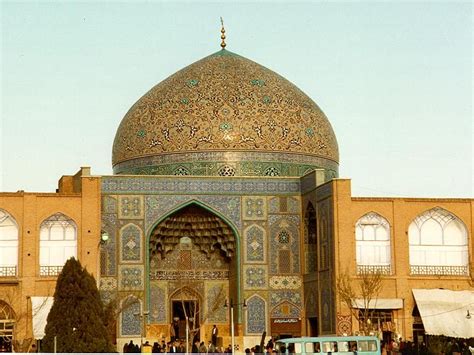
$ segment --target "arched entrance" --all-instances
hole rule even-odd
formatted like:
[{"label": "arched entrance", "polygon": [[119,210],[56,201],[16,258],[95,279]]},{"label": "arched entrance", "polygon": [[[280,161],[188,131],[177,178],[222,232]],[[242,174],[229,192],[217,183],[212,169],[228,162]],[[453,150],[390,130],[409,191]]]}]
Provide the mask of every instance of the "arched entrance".
[{"label": "arched entrance", "polygon": [[149,258],[150,292],[149,300],[151,315],[150,323],[157,325],[165,336],[170,338],[174,335],[178,339],[184,339],[186,330],[186,318],[188,319],[191,333],[198,339],[208,335],[213,324],[227,325],[228,321],[224,305],[226,297],[237,299],[237,269],[238,261],[236,257],[237,243],[235,234],[229,224],[217,215],[196,203],[192,203],[173,213],[158,223],[151,233],[149,241]]},{"label": "arched entrance", "polygon": [[0,352],[12,352],[12,345],[13,337],[15,322],[15,318],[13,310],[6,302],[0,301]]}]

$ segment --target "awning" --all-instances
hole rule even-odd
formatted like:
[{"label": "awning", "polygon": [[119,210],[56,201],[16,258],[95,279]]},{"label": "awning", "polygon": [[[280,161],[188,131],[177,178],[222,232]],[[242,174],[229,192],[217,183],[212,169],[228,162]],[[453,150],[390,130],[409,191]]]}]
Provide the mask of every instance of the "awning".
[{"label": "awning", "polygon": [[[376,299],[372,299],[369,303],[368,309],[403,309],[403,300],[396,298],[378,298]],[[357,298],[353,300],[352,304],[353,308],[365,309],[365,304],[364,299]]]},{"label": "awning", "polygon": [[45,328],[47,321],[47,317],[52,306],[54,298],[52,297],[31,297],[32,311],[33,335],[35,339],[42,339],[45,334]]},{"label": "awning", "polygon": [[462,338],[469,338],[474,336],[474,318],[470,317],[466,318],[468,311],[472,316],[474,308],[474,291],[455,291],[443,289],[413,289],[412,291],[424,326],[425,332],[431,335],[441,335]]}]

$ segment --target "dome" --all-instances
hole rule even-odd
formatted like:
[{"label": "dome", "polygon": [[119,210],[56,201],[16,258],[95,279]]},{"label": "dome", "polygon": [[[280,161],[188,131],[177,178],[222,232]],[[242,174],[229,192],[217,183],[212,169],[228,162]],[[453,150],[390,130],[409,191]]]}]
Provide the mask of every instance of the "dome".
[{"label": "dome", "polygon": [[112,159],[115,174],[196,175],[219,176],[300,176],[316,168],[324,169],[329,179],[338,175],[338,148],[336,138],[328,119],[318,106],[305,94],[290,82],[274,72],[250,60],[223,49],[190,65],[172,75],[151,89],[132,106],[123,119],[115,136]]}]

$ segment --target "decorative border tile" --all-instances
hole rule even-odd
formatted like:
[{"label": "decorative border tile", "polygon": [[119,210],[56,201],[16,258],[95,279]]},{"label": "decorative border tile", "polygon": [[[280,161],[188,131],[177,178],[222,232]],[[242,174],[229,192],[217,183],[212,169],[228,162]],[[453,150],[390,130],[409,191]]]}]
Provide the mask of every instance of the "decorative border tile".
[{"label": "decorative border tile", "polygon": [[269,285],[270,283],[270,288],[277,289],[300,289],[302,285],[302,280],[300,276],[272,276],[273,277],[270,277]]},{"label": "decorative border tile", "polygon": [[102,193],[107,194],[161,194],[166,195],[179,193],[184,194],[214,194],[243,195],[256,194],[260,195],[289,194],[300,193],[300,178],[244,178],[232,177],[220,178],[175,176],[177,177],[143,176],[103,176],[101,180]]}]

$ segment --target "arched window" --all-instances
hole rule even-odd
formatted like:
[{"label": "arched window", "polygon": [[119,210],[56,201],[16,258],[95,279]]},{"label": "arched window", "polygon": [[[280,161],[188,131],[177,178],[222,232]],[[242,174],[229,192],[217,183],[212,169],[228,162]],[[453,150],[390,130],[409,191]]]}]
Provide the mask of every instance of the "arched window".
[{"label": "arched window", "polygon": [[0,343],[3,348],[3,351],[8,352],[12,352],[12,343],[14,331],[15,323],[15,315],[13,310],[5,301],[0,301]]},{"label": "arched window", "polygon": [[43,221],[40,227],[40,276],[55,276],[59,274],[64,264],[69,258],[77,256],[77,227],[73,220],[61,213],[57,213]]},{"label": "arched window", "polygon": [[370,212],[361,217],[357,222],[355,226],[356,248],[357,273],[374,272],[380,272],[383,274],[391,274],[391,253],[390,230],[390,226],[388,222],[385,218],[374,212]]},{"label": "arched window", "polygon": [[419,215],[413,220],[408,229],[409,245],[409,254],[411,274],[432,275],[468,275],[468,245],[467,230],[462,221],[450,212],[438,207],[436,207],[425,212]]},{"label": "arched window", "polygon": [[10,214],[3,210],[0,210],[0,277],[13,277],[17,275],[18,255],[18,227],[15,220]]},{"label": "arched window", "polygon": [[309,273],[317,271],[317,251],[318,247],[317,242],[317,233],[316,212],[311,202],[309,202],[306,210],[305,217],[304,229],[305,253],[305,273]]}]

